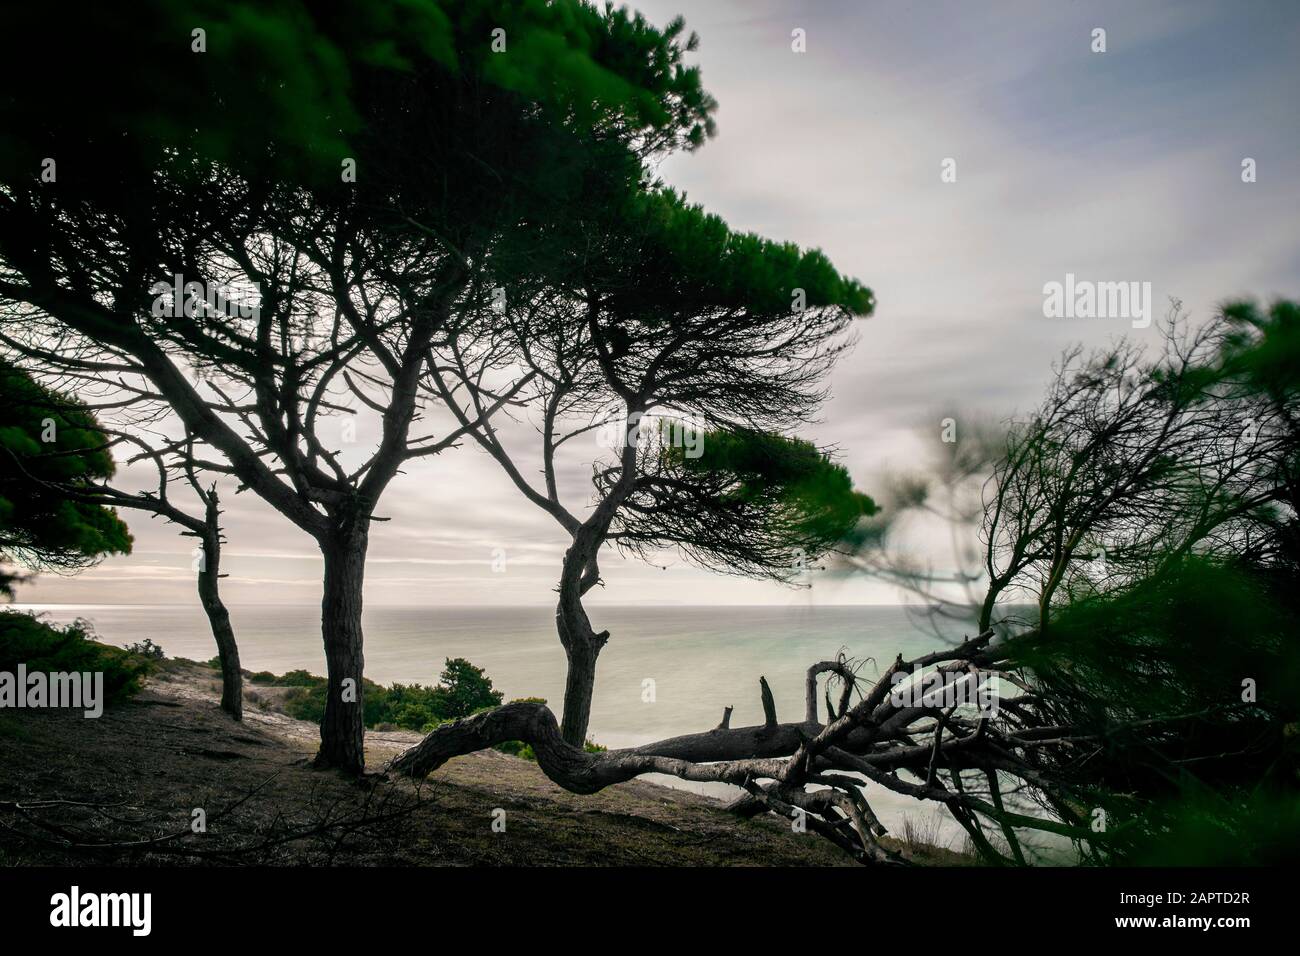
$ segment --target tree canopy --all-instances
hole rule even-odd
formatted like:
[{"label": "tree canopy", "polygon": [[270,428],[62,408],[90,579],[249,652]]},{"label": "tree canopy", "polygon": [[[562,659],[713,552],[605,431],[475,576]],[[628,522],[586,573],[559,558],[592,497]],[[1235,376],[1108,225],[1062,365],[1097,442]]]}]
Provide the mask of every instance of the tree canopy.
[{"label": "tree canopy", "polygon": [[[634,188],[595,189],[539,234],[515,233],[491,264],[487,280],[499,295],[480,304],[487,333],[472,344],[449,340],[430,368],[426,387],[452,409],[461,425],[500,465],[525,498],[553,517],[571,538],[560,571],[557,625],[569,662],[562,733],[574,745],[585,740],[597,656],[610,635],[591,626],[581,598],[601,582],[600,553],[609,542],[645,558],[667,549],[724,572],[789,580],[836,543],[857,520],[870,512],[870,500],[851,492],[847,474],[807,442],[785,436],[810,422],[825,397],[824,378],[852,342],[851,323],[875,308],[871,290],[836,270],[823,253],[741,232],[645,176]],[[535,418],[542,480],[529,480],[488,413],[503,396]],[[561,498],[556,457],[596,430],[614,433],[603,452],[592,447],[593,501],[580,503]],[[695,430],[706,446],[718,448],[705,464],[676,454],[664,424]],[[742,448],[750,452],[742,471],[736,470]]]},{"label": "tree canopy", "polygon": [[[19,47],[47,41],[66,50],[67,67],[33,90],[15,79],[0,97],[0,296],[0,344],[92,393],[126,423],[174,414],[185,437],[160,449],[175,465],[235,479],[316,540],[325,559],[322,628],[330,686],[319,761],[359,771],[362,761],[361,600],[369,527],[384,491],[406,463],[453,447],[468,426],[441,432],[430,426],[436,395],[419,387],[437,348],[478,349],[493,324],[479,309],[496,275],[544,271],[542,255],[580,212],[643,188],[645,163],[670,151],[697,147],[711,133],[714,104],[683,57],[695,42],[679,19],[660,29],[628,11],[579,2],[440,0],[365,5],[272,0],[149,2],[118,10],[76,1],[22,11],[0,45],[6,67],[22,64]],[[342,448],[347,419],[373,416],[365,453]],[[512,399],[509,390],[473,416],[476,426]],[[99,52],[106,49],[132,70],[104,70]]]},{"label": "tree canopy", "polygon": [[[112,476],[116,468],[105,437],[99,430],[93,414],[78,402],[42,386],[20,368],[0,357],[0,501],[0,561],[16,562],[34,570],[71,570],[88,565],[109,554],[129,554],[132,542],[127,527],[112,508],[70,500],[64,492],[67,487],[87,486]],[[0,592],[11,595],[15,574],[0,569]]]},{"label": "tree canopy", "polygon": [[647,558],[662,550],[679,550],[695,562],[714,571],[788,581],[804,574],[822,554],[840,547],[862,519],[873,516],[878,509],[871,497],[854,489],[847,469],[809,441],[766,432],[707,430],[696,435],[697,455],[692,456],[682,442],[673,439],[685,428],[681,423],[661,420],[659,439],[647,442],[647,457],[655,458],[642,466],[642,476],[612,525],[611,538],[624,550]]}]

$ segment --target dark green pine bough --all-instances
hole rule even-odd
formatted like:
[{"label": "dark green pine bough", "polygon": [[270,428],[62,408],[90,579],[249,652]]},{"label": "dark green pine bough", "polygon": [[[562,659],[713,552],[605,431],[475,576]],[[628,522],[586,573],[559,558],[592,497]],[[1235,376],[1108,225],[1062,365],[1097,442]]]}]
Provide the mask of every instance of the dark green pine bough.
[{"label": "dark green pine bough", "polygon": [[[406,463],[451,448],[466,431],[433,432],[424,381],[435,349],[473,349],[490,334],[479,309],[485,278],[501,250],[526,256],[590,197],[639,190],[645,161],[706,138],[713,104],[681,57],[690,43],[678,22],[661,31],[625,11],[600,11],[576,2],[342,4],[147,2],[113,13],[94,3],[75,2],[13,12],[0,45],[5,65],[22,64],[22,48],[61,48],[66,67],[40,85],[8,83],[0,107],[0,297],[10,306],[0,324],[0,343],[43,371],[100,378],[113,389],[100,414],[146,415],[165,404],[193,441],[170,451],[185,464],[254,492],[317,542],[323,556],[322,635],[330,690],[317,763],[359,773],[364,768],[362,594],[369,529],[386,487]],[[379,420],[363,464],[344,468],[338,453],[339,419],[363,406]],[[158,292],[178,279],[208,292],[158,307]],[[255,289],[253,314],[225,309],[227,288]],[[102,70],[102,49],[134,65],[132,70]],[[497,29],[508,37],[508,53],[492,52]],[[498,395],[484,418],[511,399]]]},{"label": "dark green pine bough", "polygon": [[[597,660],[610,635],[591,624],[582,597],[601,582],[599,555],[606,544],[648,559],[672,549],[716,572],[783,580],[798,577],[875,508],[869,498],[854,491],[845,470],[812,444],[786,435],[812,418],[824,397],[823,379],[852,339],[846,333],[854,317],[871,314],[871,291],[838,274],[822,254],[736,232],[669,190],[655,188],[606,203],[590,203],[573,214],[582,240],[527,256],[508,247],[489,278],[502,295],[485,306],[486,320],[495,319],[492,347],[507,362],[523,367],[512,403],[537,416],[540,480],[530,480],[516,462],[521,449],[504,439],[486,413],[500,387],[482,382],[479,362],[455,345],[429,369],[429,387],[502,468],[525,499],[552,517],[571,539],[559,572],[556,622],[569,664],[561,725],[564,739],[578,747],[586,739]],[[595,443],[595,432],[607,433],[608,456],[593,467],[594,499],[566,502],[557,473],[557,454],[578,439]],[[547,271],[511,271],[516,257],[533,267],[545,255]]]},{"label": "dark green pine bough", "polygon": [[[108,555],[130,553],[131,537],[116,508],[144,511],[174,523],[198,542],[197,591],[217,646],[222,675],[221,708],[236,719],[242,719],[242,673],[233,629],[219,589],[222,537],[216,488],[202,486],[192,466],[182,475],[201,505],[201,515],[181,508],[168,493],[171,476],[163,454],[138,435],[106,428],[87,404],[35,382],[26,372],[0,357],[0,449],[5,465],[0,482],[0,562],[37,571],[67,572],[81,569]],[[142,449],[135,458],[152,460],[157,472],[157,488],[151,492],[127,492],[111,484],[117,469],[111,451],[116,447]],[[0,592],[12,597],[18,573],[0,568]]]},{"label": "dark green pine bough", "polygon": [[[14,306],[0,326],[0,342],[42,370],[102,379],[113,387],[102,413],[151,414],[163,403],[183,426],[188,441],[167,450],[173,466],[233,478],[316,540],[323,557],[322,632],[329,691],[317,763],[356,772],[364,768],[362,594],[369,529],[387,485],[409,460],[442,453],[523,395],[538,376],[509,383],[447,432],[428,428],[440,368],[469,375],[501,365],[503,344],[494,290],[533,290],[568,310],[544,319],[582,327],[607,389],[638,411],[677,408],[722,428],[758,430],[796,420],[816,402],[815,383],[838,350],[825,345],[851,315],[870,311],[870,292],[838,276],[822,256],[736,234],[646,179],[647,164],[676,149],[694,149],[711,134],[713,102],[682,58],[695,45],[678,20],[660,31],[631,13],[575,3],[423,3],[365,7],[268,2],[140,4],[117,17],[88,2],[19,14],[4,43],[68,45],[68,70],[32,94],[4,99],[0,210],[0,295]],[[633,549],[660,532],[631,517],[633,504],[670,486],[633,485],[633,470],[579,536],[564,572],[562,631],[573,663],[572,734],[585,727],[597,641],[572,599],[594,581],[595,551],[611,532]],[[362,466],[344,468],[338,453],[338,419],[364,405],[380,419]],[[718,501],[759,528],[761,513],[788,507],[781,493],[745,497],[726,487],[755,477],[717,473],[712,482]],[[142,69],[100,75],[92,50],[107,45]],[[253,288],[257,310],[233,310],[215,289]],[[159,308],[158,291],[191,284],[205,292]],[[729,406],[728,388],[750,379],[750,411]],[[708,348],[731,335],[747,352],[733,357]],[[491,49],[495,30],[505,30],[505,52]],[[646,368],[637,364],[653,340],[657,353]],[[713,370],[683,382],[686,365]],[[779,546],[753,564],[772,566]]]},{"label": "dark green pine bough", "polygon": [[23,565],[34,570],[70,571],[90,565],[106,555],[130,553],[132,539],[126,526],[112,509],[68,499],[65,488],[91,485],[114,474],[115,466],[106,439],[92,413],[80,404],[36,382],[25,372],[0,356],[0,594],[12,598],[14,582],[21,580],[19,573],[3,566]]}]

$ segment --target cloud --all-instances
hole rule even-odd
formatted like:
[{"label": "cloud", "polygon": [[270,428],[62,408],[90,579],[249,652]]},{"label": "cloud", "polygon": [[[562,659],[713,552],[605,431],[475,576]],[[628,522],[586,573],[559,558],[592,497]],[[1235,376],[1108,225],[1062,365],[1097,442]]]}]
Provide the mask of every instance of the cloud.
[{"label": "cloud", "polygon": [[[1150,280],[1158,300],[1177,295],[1202,318],[1226,295],[1300,295],[1300,237],[1293,220],[1300,203],[1300,135],[1293,114],[1300,83],[1294,57],[1300,14],[1295,5],[1199,2],[1051,4],[1020,2],[988,7],[963,2],[799,3],[770,0],[647,0],[636,5],[657,23],[682,12],[703,43],[694,58],[720,104],[718,138],[696,153],[669,159],[658,172],[738,228],[824,248],[838,267],[872,285],[881,305],[831,379],[832,397],[810,436],[837,449],[868,492],[884,466],[907,464],[946,409],[1002,416],[1034,405],[1061,350],[1076,341],[1099,345],[1131,331],[1123,322],[1044,319],[1041,286],[1070,272],[1098,280]],[[551,518],[524,501],[495,463],[468,441],[437,459],[414,462],[387,492],[372,536],[366,600],[373,603],[549,604],[566,538]],[[319,561],[308,538],[249,494],[225,495],[231,601],[319,601]],[[188,541],[161,522],[130,515],[138,551],[73,578],[45,577],[19,594],[32,601],[192,602]],[[611,556],[601,561],[606,584],[592,603],[789,603],[810,600],[808,592],[707,574],[674,562],[664,571]],[[575,442],[560,479],[564,496],[578,507],[588,498],[593,442]],[[896,592],[878,585],[824,582],[812,600],[891,601]],[[526,420],[501,429],[528,477],[536,474],[535,435]],[[1239,162],[1248,155],[1258,162],[1259,182],[1241,183]],[[790,52],[790,30],[807,30],[807,53]],[[1091,30],[1107,30],[1107,53],[1090,52]],[[506,574],[491,571],[492,551],[500,546],[509,557]],[[957,162],[956,183],[939,181],[944,158]],[[375,437],[361,421],[356,456]]]}]

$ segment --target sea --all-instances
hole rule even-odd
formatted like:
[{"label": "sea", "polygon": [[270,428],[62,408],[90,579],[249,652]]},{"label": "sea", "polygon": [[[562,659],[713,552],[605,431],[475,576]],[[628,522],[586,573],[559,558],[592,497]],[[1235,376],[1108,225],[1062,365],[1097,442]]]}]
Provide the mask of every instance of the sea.
[{"label": "sea", "polygon": [[[768,679],[780,721],[801,719],[804,712],[804,679],[808,665],[844,654],[868,680],[883,672],[899,653],[909,658],[948,646],[965,636],[952,622],[938,626],[915,607],[884,605],[808,605],[778,606],[593,606],[588,609],[593,626],[612,635],[599,657],[589,736],[611,749],[635,746],[667,737],[707,730],[719,724],[725,707],[733,707],[731,726],[762,723],[759,677]],[[556,635],[553,607],[371,606],[363,612],[365,676],[380,683],[436,683],[446,658],[465,658],[483,669],[506,698],[541,697],[558,711],[564,695],[565,657]],[[14,605],[56,623],[87,620],[101,641],[119,646],[151,639],[170,656],[206,661],[217,652],[204,615],[198,605]],[[319,605],[235,605],[230,611],[244,669],[280,673],[295,669],[324,674]],[[884,824],[897,834],[906,819],[937,842],[958,849],[966,836],[941,808],[898,795],[872,784],[866,793]],[[725,797],[736,792],[725,784],[692,784],[648,774],[656,782]]]}]

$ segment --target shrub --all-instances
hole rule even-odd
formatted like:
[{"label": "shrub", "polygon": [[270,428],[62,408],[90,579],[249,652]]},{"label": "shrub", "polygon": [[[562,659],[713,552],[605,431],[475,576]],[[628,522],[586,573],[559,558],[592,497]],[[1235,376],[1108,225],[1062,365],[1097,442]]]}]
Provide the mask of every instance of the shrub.
[{"label": "shrub", "polygon": [[163,660],[166,655],[161,645],[155,644],[151,639],[147,638],[142,642],[138,642],[127,646],[126,648],[129,652],[151,660]]},{"label": "shrub", "polygon": [[[492,682],[479,667],[462,658],[447,659],[438,686],[396,683],[385,687],[363,678],[364,723],[369,728],[404,729],[427,733],[443,723],[498,706],[502,703],[503,693],[492,689]],[[328,691],[326,678],[313,675],[304,670],[295,670],[280,676],[264,671],[249,675],[250,683],[291,688],[284,698],[284,712],[298,719],[319,723],[323,718]]]},{"label": "shrub", "polygon": [[440,679],[440,684],[432,690],[431,708],[444,719],[454,719],[470,715],[481,710],[499,706],[503,700],[503,693],[493,690],[491,679],[486,676],[483,669],[475,666],[463,658],[447,658]]},{"label": "shrub", "polygon": [[495,745],[495,749],[501,752],[517,756],[535,762],[536,756],[532,746],[521,741],[515,740],[511,741],[505,741]]},{"label": "shrub", "polygon": [[310,687],[323,686],[326,682],[325,678],[313,675],[302,669],[297,669],[286,673],[273,681],[278,686],[295,686]]},{"label": "shrub", "polygon": [[31,614],[12,611],[0,611],[0,670],[14,672],[20,662],[30,671],[53,672],[103,672],[105,703],[110,705],[120,702],[138,691],[143,678],[153,670],[156,656],[144,656],[129,649],[113,647],[94,641],[92,629],[88,622],[80,620],[65,626],[50,625]]}]

